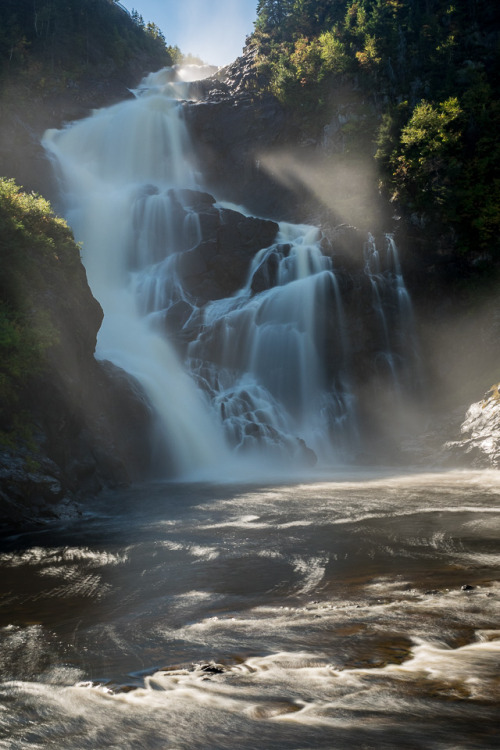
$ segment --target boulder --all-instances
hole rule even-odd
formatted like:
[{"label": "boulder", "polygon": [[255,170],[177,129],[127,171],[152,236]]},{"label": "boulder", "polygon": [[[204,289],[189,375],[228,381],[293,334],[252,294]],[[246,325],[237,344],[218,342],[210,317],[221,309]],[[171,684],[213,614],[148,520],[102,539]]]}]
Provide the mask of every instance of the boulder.
[{"label": "boulder", "polygon": [[184,288],[189,294],[193,303],[200,306],[210,301],[232,296],[245,285],[253,258],[260,249],[270,246],[274,241],[279,228],[275,222],[246,216],[236,211],[225,208],[216,208],[208,195],[203,204],[196,197],[195,191],[181,191],[191,193],[192,202],[198,206],[198,210],[202,240],[197,246],[178,254],[176,269]]},{"label": "boulder", "polygon": [[500,468],[500,394],[499,390],[500,384],[495,384],[490,388],[481,401],[471,404],[466,413],[465,418],[460,427],[460,435],[457,439],[446,442],[444,447],[445,453],[452,461],[480,468]]},{"label": "boulder", "polygon": [[38,522],[50,520],[63,516],[75,516],[78,512],[78,506],[74,501],[74,497],[64,488],[60,470],[54,462],[45,457],[36,457],[27,449],[15,454],[4,448],[0,453],[0,531],[13,526],[22,525],[25,529],[35,518]]}]

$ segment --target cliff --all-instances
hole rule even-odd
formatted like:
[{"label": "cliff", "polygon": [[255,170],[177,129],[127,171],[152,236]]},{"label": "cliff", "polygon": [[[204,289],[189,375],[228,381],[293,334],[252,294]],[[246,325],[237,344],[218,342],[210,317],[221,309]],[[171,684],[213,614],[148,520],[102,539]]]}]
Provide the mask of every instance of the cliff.
[{"label": "cliff", "polygon": [[90,291],[71,232],[34,191],[55,198],[57,194],[53,172],[40,142],[45,130],[88,115],[91,110],[126,98],[145,73],[172,62],[171,51],[156,26],[146,29],[141,18],[131,18],[124,9],[107,0],[92,0],[86,4],[42,1],[34,5],[6,0],[0,10],[0,176],[15,179],[22,189],[9,180],[0,181],[0,457],[0,526],[17,526],[76,511],[76,501],[105,486],[140,478],[150,467],[149,436],[154,420],[139,386],[112,364],[94,360],[96,337],[103,313]]},{"label": "cliff", "polygon": [[150,466],[149,433],[152,427],[152,414],[138,386],[110,363],[96,361],[94,357],[96,337],[102,318],[101,308],[91,294],[79,255],[79,249],[65,223],[52,214],[49,204],[35,195],[25,193],[11,181],[0,182],[0,263],[2,267],[0,317],[0,525],[8,525],[52,516],[74,509],[73,501],[110,484],[130,481],[143,475]]}]

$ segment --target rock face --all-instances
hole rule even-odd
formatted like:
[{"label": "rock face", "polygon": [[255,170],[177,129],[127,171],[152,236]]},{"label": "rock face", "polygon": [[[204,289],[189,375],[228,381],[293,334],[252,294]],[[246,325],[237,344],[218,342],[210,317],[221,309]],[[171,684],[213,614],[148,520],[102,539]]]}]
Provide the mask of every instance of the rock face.
[{"label": "rock face", "polygon": [[254,66],[254,51],[247,49],[244,55],[231,65],[222,69],[215,75],[196,84],[192,94],[199,100],[185,103],[184,114],[187,125],[192,135],[194,149],[203,171],[205,183],[219,198],[243,205],[253,213],[267,217],[278,216],[283,219],[296,220],[300,197],[296,191],[290,190],[269,171],[262,168],[259,154],[284,147],[292,139],[293,125],[287,119],[284,111],[275,98],[269,94],[257,93],[260,78]]},{"label": "rock face", "polygon": [[33,273],[24,293],[29,295],[32,312],[50,319],[53,341],[45,350],[40,364],[25,381],[13,404],[1,404],[3,444],[0,449],[0,527],[11,527],[75,513],[76,501],[105,487],[141,478],[151,467],[151,437],[155,420],[139,386],[123,372],[109,363],[96,361],[94,357],[97,332],[102,321],[102,310],[90,292],[83,267],[76,258],[70,265],[71,274],[55,253],[53,259],[39,260],[39,277],[35,284]]},{"label": "rock face", "polygon": [[210,195],[194,191],[182,190],[180,197],[185,205],[197,212],[200,226],[201,240],[197,245],[179,254],[177,260],[176,269],[183,286],[192,299],[193,303],[199,306],[209,301],[231,296],[244,286],[253,257],[259,250],[272,244],[278,231],[278,226],[275,222],[246,216],[234,210],[214,207],[215,199]]},{"label": "rock face", "polygon": [[94,494],[106,487],[115,486],[142,478],[151,471],[152,439],[154,420],[151,410],[140,388],[130,377],[110,363],[95,361],[92,355],[78,357],[81,370],[77,378],[72,378],[69,370],[47,368],[42,376],[35,378],[26,390],[22,408],[28,410],[35,425],[35,432],[28,442],[0,449],[0,529],[31,525],[42,520],[74,516],[86,495]]},{"label": "rock face", "polygon": [[500,394],[499,390],[500,384],[496,384],[490,388],[481,401],[474,403],[470,406],[460,427],[460,438],[445,443],[444,450],[450,461],[478,468],[500,468]]}]

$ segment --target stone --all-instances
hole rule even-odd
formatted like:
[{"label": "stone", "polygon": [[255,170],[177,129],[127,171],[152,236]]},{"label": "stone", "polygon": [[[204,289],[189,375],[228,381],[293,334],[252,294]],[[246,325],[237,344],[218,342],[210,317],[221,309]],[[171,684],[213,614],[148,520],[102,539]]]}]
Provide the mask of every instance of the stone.
[{"label": "stone", "polygon": [[175,191],[169,191],[170,193],[175,192],[175,194],[184,207],[186,207],[198,212],[211,208],[214,204],[216,202],[214,197],[210,194],[206,192],[191,190],[193,189],[182,189]]},{"label": "stone", "polygon": [[197,668],[207,674],[220,674],[224,673],[225,669],[222,665],[212,662],[209,663],[204,663],[196,666]]},{"label": "stone", "polygon": [[308,447],[304,440],[300,438],[297,438],[298,450],[298,460],[303,466],[312,467],[316,465],[318,460],[316,455],[314,451]]},{"label": "stone", "polygon": [[478,468],[500,468],[500,399],[499,384],[495,384],[490,388],[481,401],[473,403],[466,412],[465,418],[460,426],[460,435],[455,439],[445,443],[444,450],[448,457]]},{"label": "stone", "polygon": [[191,296],[193,304],[201,306],[212,300],[231,296],[245,285],[253,258],[259,250],[272,244],[276,237],[279,228],[277,223],[264,219],[249,217],[231,209],[222,208],[218,209],[213,206],[211,196],[207,195],[203,203],[205,207],[198,213],[202,237],[202,241],[194,247],[179,254],[177,258],[177,270],[184,286]]},{"label": "stone", "polygon": [[292,191],[285,188],[271,172],[262,168],[258,154],[284,146],[294,128],[292,119],[287,117],[281,105],[271,94],[265,93],[267,87],[258,85],[263,80],[255,65],[255,50],[248,47],[236,62],[220,70],[213,76],[198,83],[198,100],[184,103],[184,117],[192,137],[193,146],[207,184],[220,198],[245,206],[260,216],[278,215],[292,219],[294,210],[300,203]]}]

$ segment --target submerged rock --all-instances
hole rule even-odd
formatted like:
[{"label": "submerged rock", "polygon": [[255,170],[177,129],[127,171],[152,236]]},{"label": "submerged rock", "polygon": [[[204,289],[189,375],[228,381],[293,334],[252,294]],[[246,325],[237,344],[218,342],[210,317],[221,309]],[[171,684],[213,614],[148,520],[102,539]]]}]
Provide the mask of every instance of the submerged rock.
[{"label": "submerged rock", "polygon": [[195,671],[201,671],[207,674],[221,674],[226,671],[223,665],[213,662],[208,663],[204,663],[195,666]]}]

